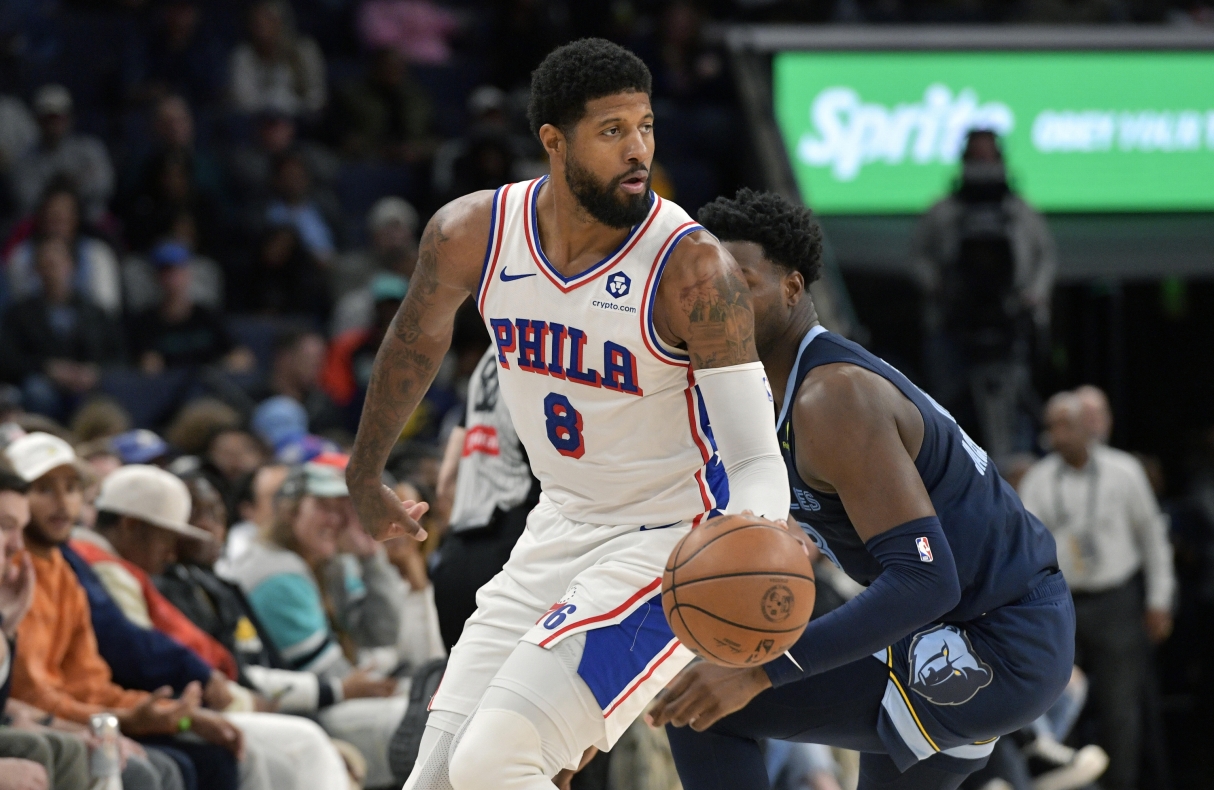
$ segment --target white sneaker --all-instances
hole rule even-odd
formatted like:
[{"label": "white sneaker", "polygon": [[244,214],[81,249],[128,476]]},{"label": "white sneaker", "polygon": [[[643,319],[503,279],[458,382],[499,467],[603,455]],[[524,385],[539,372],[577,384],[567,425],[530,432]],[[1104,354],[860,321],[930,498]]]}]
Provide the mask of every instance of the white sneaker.
[{"label": "white sneaker", "polygon": [[1073,759],[1066,765],[1036,777],[1033,784],[1035,790],[1074,790],[1091,783],[1103,774],[1108,767],[1109,759],[1107,753],[1098,745],[1087,745],[1074,752]]},{"label": "white sneaker", "polygon": [[979,790],[1014,790],[1014,787],[1010,783],[1003,779],[996,778],[991,780],[983,785]]},{"label": "white sneaker", "polygon": [[1045,736],[1040,736],[1024,747],[1024,752],[1027,756],[1035,757],[1058,766],[1068,766],[1076,756],[1076,750],[1061,743],[1051,737]]}]

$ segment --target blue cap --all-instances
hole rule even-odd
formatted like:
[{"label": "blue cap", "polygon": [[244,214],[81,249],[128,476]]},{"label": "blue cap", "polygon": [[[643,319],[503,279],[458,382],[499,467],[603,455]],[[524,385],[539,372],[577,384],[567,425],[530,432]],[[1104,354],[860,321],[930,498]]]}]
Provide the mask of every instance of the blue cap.
[{"label": "blue cap", "polygon": [[136,429],[111,437],[110,444],[113,452],[118,455],[124,464],[144,464],[166,455],[169,451],[169,445],[158,435],[150,430],[142,429]]},{"label": "blue cap", "polygon": [[164,242],[153,248],[150,257],[152,263],[158,269],[180,266],[188,263],[191,257],[191,251],[184,245],[177,242]]},{"label": "blue cap", "polygon": [[251,420],[251,426],[254,432],[271,447],[277,449],[286,443],[297,440],[307,433],[308,422],[305,408],[296,400],[287,396],[275,396],[264,401],[254,410]]},{"label": "blue cap", "polygon": [[[340,452],[340,448],[333,442],[322,437],[311,434],[304,435],[289,439],[276,447],[275,460],[281,463],[292,464],[301,464],[309,462],[317,457]],[[344,496],[347,492],[337,493],[318,493],[311,491],[319,496]],[[341,473],[344,481],[344,469]]]}]

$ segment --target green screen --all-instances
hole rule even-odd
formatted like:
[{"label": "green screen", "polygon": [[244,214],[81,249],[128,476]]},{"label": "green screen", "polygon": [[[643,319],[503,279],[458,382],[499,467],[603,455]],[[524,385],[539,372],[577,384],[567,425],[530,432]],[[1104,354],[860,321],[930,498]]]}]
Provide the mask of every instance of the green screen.
[{"label": "green screen", "polygon": [[1053,52],[843,53],[786,52],[774,56],[774,110],[802,195],[808,204],[823,214],[901,213],[922,211],[946,193],[957,176],[959,155],[968,128],[988,128],[1000,132],[1013,186],[1038,208],[1048,211],[1178,211],[1214,209],[1214,53]]}]

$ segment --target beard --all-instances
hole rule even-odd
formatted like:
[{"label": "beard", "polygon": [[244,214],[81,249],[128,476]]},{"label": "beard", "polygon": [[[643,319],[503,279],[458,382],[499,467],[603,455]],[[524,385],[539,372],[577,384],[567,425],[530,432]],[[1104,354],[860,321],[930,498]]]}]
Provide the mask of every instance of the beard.
[{"label": "beard", "polygon": [[[603,184],[599,182],[591,172],[581,167],[573,158],[566,161],[565,177],[568,186],[583,209],[599,222],[609,227],[620,229],[630,228],[640,223],[649,213],[651,201],[650,189],[651,173],[643,167],[638,167]],[[623,180],[636,176],[644,172],[646,180],[646,191],[636,195],[617,196],[618,187]]]}]

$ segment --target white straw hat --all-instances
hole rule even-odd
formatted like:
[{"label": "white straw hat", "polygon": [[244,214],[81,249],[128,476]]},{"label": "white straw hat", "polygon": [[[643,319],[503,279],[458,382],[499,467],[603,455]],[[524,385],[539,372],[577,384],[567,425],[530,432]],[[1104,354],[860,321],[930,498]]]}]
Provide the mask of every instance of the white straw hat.
[{"label": "white straw hat", "polygon": [[191,526],[188,521],[191,510],[191,499],[185,483],[172,474],[155,466],[132,464],[117,469],[103,481],[95,506],[99,512],[110,512],[131,517],[194,539],[212,541],[212,535],[204,530]]}]

